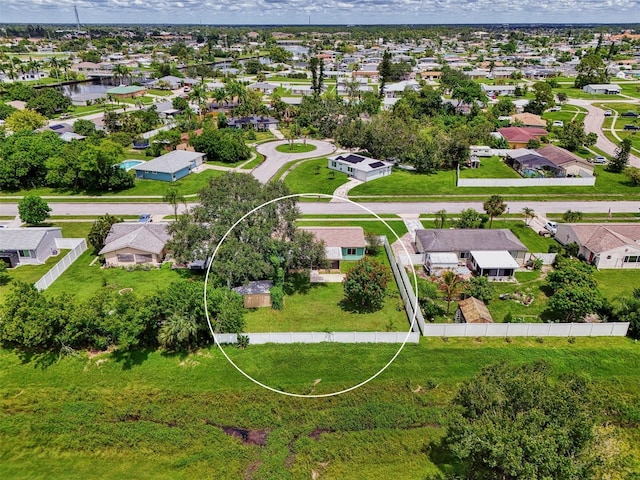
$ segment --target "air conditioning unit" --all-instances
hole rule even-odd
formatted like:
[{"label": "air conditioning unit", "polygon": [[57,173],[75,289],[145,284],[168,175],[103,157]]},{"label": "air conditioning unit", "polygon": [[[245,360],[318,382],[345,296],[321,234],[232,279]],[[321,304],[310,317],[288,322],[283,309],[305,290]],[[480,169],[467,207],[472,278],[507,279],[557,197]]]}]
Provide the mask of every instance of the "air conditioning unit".
[{"label": "air conditioning unit", "polygon": [[51,253],[52,253],[53,257],[54,256],[58,255],[58,250],[54,249],[53,249]]}]

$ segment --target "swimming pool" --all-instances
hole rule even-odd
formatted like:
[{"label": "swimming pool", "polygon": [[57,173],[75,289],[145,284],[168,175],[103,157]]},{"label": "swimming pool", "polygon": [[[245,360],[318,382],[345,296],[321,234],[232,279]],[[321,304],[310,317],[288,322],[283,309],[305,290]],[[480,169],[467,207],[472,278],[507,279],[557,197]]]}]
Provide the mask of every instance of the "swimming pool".
[{"label": "swimming pool", "polygon": [[128,171],[132,168],[146,162],[139,160],[128,160],[121,162],[118,166],[126,171]]}]

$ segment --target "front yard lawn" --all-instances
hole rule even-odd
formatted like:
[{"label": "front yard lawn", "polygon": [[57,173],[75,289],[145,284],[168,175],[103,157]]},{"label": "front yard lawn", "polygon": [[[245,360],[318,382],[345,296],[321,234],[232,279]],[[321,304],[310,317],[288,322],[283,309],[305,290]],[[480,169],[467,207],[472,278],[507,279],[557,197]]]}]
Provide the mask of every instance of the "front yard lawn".
[{"label": "front yard lawn", "polygon": [[522,178],[514,169],[510,167],[498,156],[493,156],[491,157],[480,157],[480,164],[478,168],[461,168],[460,173],[460,178]]},{"label": "front yard lawn", "polygon": [[526,225],[523,221],[503,220],[495,220],[494,218],[492,228],[506,228],[512,231],[515,235],[527,248],[531,253],[547,253],[550,245],[558,245],[557,241],[551,238],[541,236],[530,227]]},{"label": "front yard lawn", "polygon": [[58,262],[68,253],[68,250],[59,250],[58,255],[50,257],[43,265],[22,265],[16,268],[10,269],[6,269],[10,276],[10,280],[5,284],[0,286],[0,307],[4,300],[4,299],[11,289],[11,283],[14,281],[20,281],[32,284],[39,280],[44,275]]},{"label": "front yard lawn", "polygon": [[303,161],[295,166],[287,175],[284,179],[284,183],[288,186],[291,191],[295,193],[314,193],[333,194],[337,188],[348,181],[348,175],[344,173],[331,170],[327,167],[327,158],[322,159]]}]

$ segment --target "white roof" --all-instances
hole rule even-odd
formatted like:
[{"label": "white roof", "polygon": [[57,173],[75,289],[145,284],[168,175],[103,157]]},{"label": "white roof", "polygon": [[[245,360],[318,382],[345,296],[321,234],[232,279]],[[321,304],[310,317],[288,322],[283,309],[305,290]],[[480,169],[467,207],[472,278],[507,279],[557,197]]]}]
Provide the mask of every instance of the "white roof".
[{"label": "white roof", "polygon": [[456,253],[450,252],[432,252],[427,254],[428,258],[432,264],[451,264],[458,265],[458,258]]},{"label": "white roof", "polygon": [[514,259],[508,251],[470,251],[471,256],[472,256],[479,268],[484,269],[494,268],[515,269],[519,268],[519,264]]},{"label": "white roof", "polygon": [[174,173],[190,166],[194,160],[205,156],[205,153],[194,152],[182,150],[175,150],[166,154],[131,168],[136,171],[152,171],[164,173]]},{"label": "white roof", "polygon": [[325,255],[328,260],[341,260],[343,259],[342,254],[342,249],[339,247],[325,247]]},{"label": "white roof", "polygon": [[620,86],[616,84],[590,84],[586,86],[591,88],[594,89],[614,89],[621,90]]}]

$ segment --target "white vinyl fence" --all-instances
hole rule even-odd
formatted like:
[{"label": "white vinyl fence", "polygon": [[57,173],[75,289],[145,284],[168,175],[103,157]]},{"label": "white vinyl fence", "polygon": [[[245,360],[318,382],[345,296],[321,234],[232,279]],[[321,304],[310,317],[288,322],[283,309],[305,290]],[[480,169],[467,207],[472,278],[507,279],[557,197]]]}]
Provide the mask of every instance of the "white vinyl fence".
[{"label": "white vinyl fence", "polygon": [[610,323],[504,323],[470,324],[466,323],[452,324],[428,324],[423,332],[423,336],[438,337],[463,337],[467,336],[476,337],[567,337],[590,336],[626,336],[629,325],[629,322],[612,322]]},{"label": "white vinyl fence", "polygon": [[541,186],[545,187],[552,186],[591,186],[595,185],[596,178],[592,176],[587,177],[574,177],[552,178],[457,178],[457,187],[522,187]]},{"label": "white vinyl fence", "polygon": [[[305,344],[316,343],[402,343],[406,341],[408,343],[418,343],[420,336],[419,332],[273,332],[269,333],[244,333],[249,339],[249,344],[254,345],[271,343],[280,344],[307,343]],[[219,344],[232,344],[237,342],[237,334],[216,334]]]},{"label": "white vinyl fence", "polygon": [[42,277],[35,283],[35,287],[39,290],[44,290],[50,286],[83,252],[87,250],[86,240],[83,238],[56,238],[56,247],[59,249],[71,249],[71,251],[57,263]]}]

